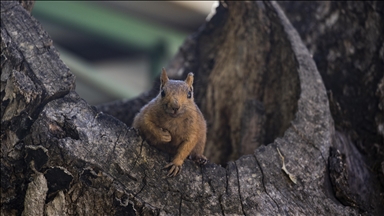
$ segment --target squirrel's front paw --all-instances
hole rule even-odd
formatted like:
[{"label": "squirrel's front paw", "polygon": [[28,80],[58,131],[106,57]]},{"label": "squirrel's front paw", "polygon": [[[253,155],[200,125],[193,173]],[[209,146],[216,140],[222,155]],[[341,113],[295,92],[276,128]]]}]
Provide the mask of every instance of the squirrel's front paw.
[{"label": "squirrel's front paw", "polygon": [[167,175],[169,177],[173,177],[175,176],[181,171],[182,165],[177,165],[172,162],[168,163],[163,169],[166,169],[170,167],[170,169]]},{"label": "squirrel's front paw", "polygon": [[166,143],[170,142],[171,140],[172,139],[170,134],[167,130],[161,129],[161,142]]},{"label": "squirrel's front paw", "polygon": [[206,164],[208,161],[208,159],[203,155],[198,155],[200,156],[196,156],[193,158],[194,162],[201,166]]}]

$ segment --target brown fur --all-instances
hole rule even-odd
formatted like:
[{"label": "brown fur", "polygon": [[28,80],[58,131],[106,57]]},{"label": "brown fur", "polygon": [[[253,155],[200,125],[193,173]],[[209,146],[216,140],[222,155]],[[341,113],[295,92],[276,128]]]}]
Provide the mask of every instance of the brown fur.
[{"label": "brown fur", "polygon": [[[196,162],[200,164],[205,164],[207,160],[203,154],[206,141],[206,123],[202,114],[193,99],[193,73],[189,73],[185,81],[175,80],[169,80],[164,67],[160,79],[161,83],[160,92],[156,98],[152,99],[149,103],[145,105],[135,117],[133,124],[134,128],[138,129],[140,134],[152,145],[164,151],[174,155],[173,161],[164,167],[170,169],[168,176],[174,176],[178,174],[185,159],[189,156]],[[191,97],[188,98],[189,91]]]}]

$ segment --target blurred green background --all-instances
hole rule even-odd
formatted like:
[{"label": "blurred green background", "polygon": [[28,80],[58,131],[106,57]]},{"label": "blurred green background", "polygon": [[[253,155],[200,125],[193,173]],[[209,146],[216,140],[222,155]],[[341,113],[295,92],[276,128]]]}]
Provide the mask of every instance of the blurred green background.
[{"label": "blurred green background", "polygon": [[124,98],[132,98],[149,89],[161,70],[176,53],[186,37],[197,30],[205,21],[208,14],[213,10],[218,1],[211,1],[36,1],[33,9],[32,14],[42,25],[54,41],[54,46],[59,50],[61,58],[76,76],[76,92],[89,103],[94,105]]}]

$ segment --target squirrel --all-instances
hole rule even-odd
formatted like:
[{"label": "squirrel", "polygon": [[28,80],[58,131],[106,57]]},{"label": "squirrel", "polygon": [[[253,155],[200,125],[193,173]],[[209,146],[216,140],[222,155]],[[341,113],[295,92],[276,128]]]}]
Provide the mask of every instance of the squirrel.
[{"label": "squirrel", "polygon": [[182,165],[188,156],[199,165],[203,165],[207,163],[207,159],[203,154],[206,141],[206,133],[207,129],[205,120],[200,110],[194,101],[193,92],[193,84],[194,76],[192,72],[189,73],[185,81],[179,80],[170,80],[167,75],[163,67],[160,79],[160,90],[159,94],[143,107],[135,117],[132,126],[139,131],[139,134],[145,138],[150,144],[174,156],[173,160],[164,167],[164,169],[169,169],[168,176],[171,177],[175,176],[181,171]]}]

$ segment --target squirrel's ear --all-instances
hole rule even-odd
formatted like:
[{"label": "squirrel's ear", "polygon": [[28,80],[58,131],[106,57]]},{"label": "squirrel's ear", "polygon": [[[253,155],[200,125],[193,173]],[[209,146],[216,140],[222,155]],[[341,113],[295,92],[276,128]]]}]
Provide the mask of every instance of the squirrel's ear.
[{"label": "squirrel's ear", "polygon": [[166,72],[165,68],[162,68],[162,72],[160,77],[161,87],[165,85],[166,81],[167,83],[169,79],[166,73]]},{"label": "squirrel's ear", "polygon": [[188,85],[190,87],[192,87],[194,78],[194,74],[191,72],[189,73],[188,74],[188,75],[185,81]]}]

